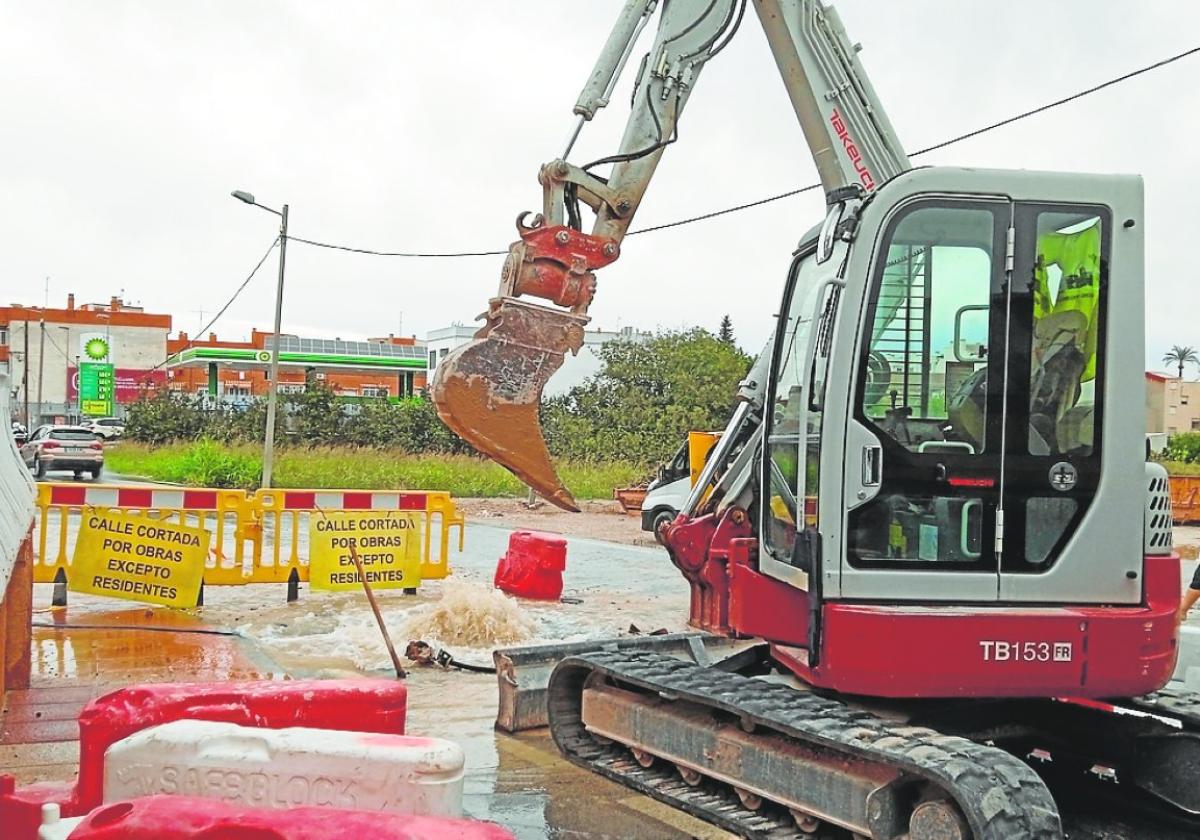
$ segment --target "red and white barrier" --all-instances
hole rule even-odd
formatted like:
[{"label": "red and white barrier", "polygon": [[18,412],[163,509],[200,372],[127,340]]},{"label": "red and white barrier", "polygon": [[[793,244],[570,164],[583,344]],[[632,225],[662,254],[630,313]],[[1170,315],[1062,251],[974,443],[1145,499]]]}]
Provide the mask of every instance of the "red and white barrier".
[{"label": "red and white barrier", "polygon": [[287,808],[317,806],[452,817],[462,815],[464,755],[459,745],[445,739],[302,728],[264,729],[201,720],[179,720],[140,731],[112,745],[104,755],[104,801],[109,802],[157,794],[199,796],[259,808]]},{"label": "red and white barrier", "polygon": [[282,510],[380,510],[425,511],[427,506],[427,493],[407,493],[333,490],[331,491],[279,491],[283,497]]},{"label": "red and white barrier", "polygon": [[73,484],[55,484],[50,487],[49,504],[53,506],[94,507],[139,510],[155,509],[178,510],[182,509],[210,511],[218,510],[219,492],[214,490],[196,490],[172,488],[124,487],[102,486],[97,487]]},{"label": "red and white barrier", "polygon": [[154,684],[125,688],[93,700],[80,712],[80,770],[76,783],[36,783],[17,790],[12,776],[0,776],[0,824],[7,832],[2,840],[31,840],[36,837],[43,803],[58,803],[64,816],[79,816],[102,804],[105,752],[112,744],[145,728],[177,720],[211,720],[268,728],[303,727],[403,735],[407,705],[407,690],[402,682],[377,679],[325,680]]}]

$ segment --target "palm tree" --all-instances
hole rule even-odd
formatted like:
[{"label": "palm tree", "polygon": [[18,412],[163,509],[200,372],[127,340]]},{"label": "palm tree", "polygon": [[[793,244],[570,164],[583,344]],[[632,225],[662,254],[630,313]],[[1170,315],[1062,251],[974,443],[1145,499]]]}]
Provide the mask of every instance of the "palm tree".
[{"label": "palm tree", "polygon": [[1175,345],[1163,356],[1163,363],[1170,365],[1176,365],[1178,372],[1178,379],[1183,380],[1183,370],[1186,363],[1194,363],[1200,366],[1200,355],[1198,355],[1196,349],[1190,346],[1183,346]]}]

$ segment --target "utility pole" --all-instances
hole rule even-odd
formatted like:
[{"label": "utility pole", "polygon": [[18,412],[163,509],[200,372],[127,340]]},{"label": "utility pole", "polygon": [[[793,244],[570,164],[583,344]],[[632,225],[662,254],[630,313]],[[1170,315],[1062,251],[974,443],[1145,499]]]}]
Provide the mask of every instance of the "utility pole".
[{"label": "utility pole", "polygon": [[276,413],[277,406],[280,334],[281,328],[281,314],[283,298],[288,216],[288,205],[283,203],[281,212],[280,241],[280,249],[276,301],[274,317],[274,346],[270,362],[266,426],[264,444],[262,488],[271,488]]},{"label": "utility pole", "polygon": [[24,406],[23,415],[23,422],[28,432],[30,426],[29,403],[28,377],[29,359],[29,325],[28,314],[23,324],[24,342],[22,381]]},{"label": "utility pole", "polygon": [[44,361],[45,351],[45,342],[46,330],[44,312],[40,320],[39,359],[38,372],[37,395],[37,405],[40,416],[44,414],[43,397]]}]

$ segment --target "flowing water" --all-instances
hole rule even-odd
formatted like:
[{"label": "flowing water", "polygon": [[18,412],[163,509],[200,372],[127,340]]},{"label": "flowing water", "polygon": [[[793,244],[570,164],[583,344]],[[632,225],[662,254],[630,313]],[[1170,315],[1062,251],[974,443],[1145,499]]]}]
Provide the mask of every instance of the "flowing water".
[{"label": "flowing water", "polygon": [[534,635],[536,625],[534,620],[515,600],[498,591],[478,582],[450,580],[444,587],[440,599],[433,604],[413,610],[403,628],[408,639],[418,639],[443,646],[478,648],[513,644],[526,641]]}]

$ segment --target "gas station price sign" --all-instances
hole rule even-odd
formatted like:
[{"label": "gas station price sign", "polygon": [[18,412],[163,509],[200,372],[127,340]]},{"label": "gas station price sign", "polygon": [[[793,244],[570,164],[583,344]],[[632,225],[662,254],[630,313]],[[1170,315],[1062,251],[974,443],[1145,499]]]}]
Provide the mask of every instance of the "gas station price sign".
[{"label": "gas station price sign", "polygon": [[79,367],[79,393],[81,414],[88,416],[104,416],[112,414],[115,394],[115,379],[113,364],[82,362]]}]

